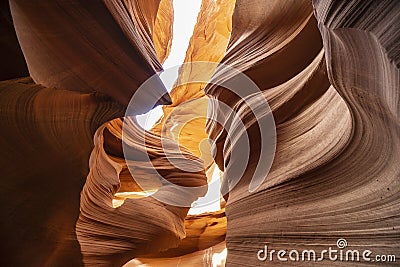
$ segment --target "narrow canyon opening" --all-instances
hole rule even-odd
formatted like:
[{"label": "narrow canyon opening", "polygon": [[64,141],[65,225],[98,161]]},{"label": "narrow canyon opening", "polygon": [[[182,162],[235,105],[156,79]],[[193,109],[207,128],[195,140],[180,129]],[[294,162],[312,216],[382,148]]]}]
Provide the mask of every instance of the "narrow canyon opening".
[{"label": "narrow canyon opening", "polygon": [[[192,239],[206,239],[202,242],[211,244],[193,253],[197,254],[202,253],[205,262],[214,267],[224,266],[227,252],[224,240],[226,228],[226,220],[224,212],[225,201],[220,194],[222,173],[212,158],[210,145],[205,128],[208,104],[203,90],[207,83],[179,83],[182,81],[205,71],[211,79],[214,70],[206,70],[187,64],[193,61],[209,61],[217,64],[224,55],[230,35],[230,27],[235,1],[231,0],[195,0],[191,1],[183,0],[162,0],[159,9],[155,27],[154,38],[165,33],[156,31],[161,29],[156,23],[172,23],[172,37],[166,52],[161,53],[164,57],[162,64],[164,70],[159,75],[172,99],[172,105],[162,106],[157,106],[145,114],[136,116],[139,125],[147,130],[174,140],[204,161],[208,183],[208,189],[206,194],[195,201],[189,210],[185,221],[187,236],[183,243],[183,247],[190,244]],[[124,267],[143,266],[156,266],[161,261],[150,257],[135,259],[127,263]],[[114,199],[115,207],[122,205],[123,201],[126,197],[132,197],[132,192],[118,192]],[[171,259],[182,263],[186,261],[190,262],[191,254]],[[162,9],[167,1],[173,2],[169,6],[169,13]],[[138,192],[143,196],[150,196],[152,192]],[[164,16],[173,14],[173,18]],[[185,117],[184,121],[179,119]]]},{"label": "narrow canyon opening", "polygon": [[[184,0],[173,0],[173,30],[172,43],[169,54],[163,64],[164,71],[160,74],[161,79],[169,92],[174,89],[180,94],[179,90],[188,89],[184,87],[176,86],[178,79],[192,70],[185,68],[182,64],[190,62],[196,51],[188,51],[190,45],[197,48],[196,39],[201,37],[196,35],[201,27],[205,29],[206,25],[202,25],[202,14],[199,12],[208,13],[213,12],[209,5],[201,0],[194,0],[190,1]],[[208,170],[208,176],[212,176],[208,180],[208,190],[206,195],[200,198],[192,204],[192,208],[189,210],[188,215],[194,215],[209,212],[217,211],[221,209],[220,198],[220,180],[222,173],[216,164],[212,164]],[[162,106],[158,106],[150,111],[146,116],[147,120],[142,126],[146,129],[151,129],[157,121],[160,121],[163,116]],[[200,151],[203,144],[204,150],[209,150],[208,140],[206,138],[202,140],[196,140]],[[205,120],[204,116],[194,113],[192,120]],[[186,134],[182,130],[173,138],[178,142],[180,141],[179,135]],[[202,105],[202,113],[207,114],[207,106]],[[199,124],[195,124],[200,132],[204,130]],[[208,50],[212,51],[214,49],[208,42]],[[177,125],[170,126],[172,132]],[[186,101],[189,102],[192,100],[189,95]],[[186,112],[190,113],[192,111],[188,108]],[[185,146],[185,142],[180,142],[181,145]],[[207,48],[203,52],[201,53],[207,53]],[[184,106],[185,102],[179,104]],[[168,117],[164,118],[167,122]],[[217,5],[215,0],[213,4]],[[209,60],[205,57],[204,60]],[[141,116],[139,115],[138,122]]]}]

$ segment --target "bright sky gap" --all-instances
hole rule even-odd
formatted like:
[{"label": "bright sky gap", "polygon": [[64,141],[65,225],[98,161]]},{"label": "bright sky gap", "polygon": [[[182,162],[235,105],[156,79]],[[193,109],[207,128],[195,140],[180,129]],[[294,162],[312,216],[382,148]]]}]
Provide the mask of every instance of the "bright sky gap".
[{"label": "bright sky gap", "polygon": [[[198,14],[199,14],[202,0],[173,0],[174,15],[172,44],[170,53],[163,65],[164,70],[171,68],[175,70],[166,72],[160,74],[160,77],[168,91],[171,91],[178,76],[178,68],[174,68],[183,64],[189,44],[190,38],[192,37]],[[194,203],[192,208],[189,210],[189,214],[198,214],[206,212],[216,211],[220,209],[220,203],[219,199],[220,193],[220,171],[216,165],[212,175],[212,180],[209,184],[208,192],[204,197],[200,198]],[[147,113],[143,115],[137,116],[138,123],[145,129],[147,130],[151,129],[156,122],[163,116],[162,106],[158,106]]]},{"label": "bright sky gap", "polygon": [[[177,66],[183,65],[190,39],[193,34],[194,27],[197,21],[197,17],[200,10],[202,0],[173,0],[174,15],[172,44],[170,53],[163,65],[164,70]],[[147,114],[137,116],[138,123],[145,129],[149,131],[152,127],[163,114],[162,110],[162,106],[158,106],[153,109]],[[168,91],[171,91],[174,83],[178,76],[178,68],[176,68],[176,72],[173,73],[169,70],[168,75],[164,75],[161,73],[160,77]]]}]

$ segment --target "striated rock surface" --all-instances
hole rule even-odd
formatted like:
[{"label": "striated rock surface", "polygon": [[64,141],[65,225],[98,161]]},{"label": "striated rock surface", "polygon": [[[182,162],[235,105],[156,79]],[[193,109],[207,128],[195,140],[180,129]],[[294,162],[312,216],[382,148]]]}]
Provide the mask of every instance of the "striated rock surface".
[{"label": "striated rock surface", "polygon": [[[207,115],[207,101],[203,92],[206,82],[193,82],[196,81],[207,81],[211,77],[215,70],[216,65],[210,64],[211,66],[186,64],[180,67],[177,80],[170,94],[172,101],[171,105],[163,107],[164,116],[152,129],[153,132],[173,138],[192,152],[203,159],[208,168],[212,162],[209,146],[207,140],[207,134],[204,129]],[[231,19],[235,1],[233,0],[204,0],[202,3],[195,27],[186,52],[185,63],[200,61],[211,62],[219,62],[222,58],[225,52],[231,32]]]},{"label": "striated rock surface", "polygon": [[[154,48],[151,35],[158,8],[159,1],[104,1],[80,1],[76,2],[54,1],[43,1],[37,2],[18,0],[12,0],[10,4],[16,33],[27,63],[30,75],[36,83],[47,87],[84,92],[98,92],[111,97],[122,104],[127,105],[136,89],[150,76],[161,69]],[[167,93],[160,80],[154,87],[153,94],[157,99]],[[140,112],[145,112],[152,108],[144,105],[150,101],[143,96]],[[167,96],[161,103],[167,104],[169,100]]]},{"label": "striated rock surface", "polygon": [[[169,205],[158,201],[156,195],[176,195],[186,201],[188,206],[205,192],[200,187],[197,195],[193,195],[184,187],[199,187],[206,184],[206,178],[204,172],[184,173],[169,162],[166,154],[177,152],[163,150],[160,137],[150,133],[143,137],[138,134],[139,130],[134,121],[125,118],[124,140],[131,149],[138,150],[127,155],[141,154],[140,150],[150,156],[152,168],[156,169],[167,181],[180,185],[182,189],[178,192],[173,188],[167,185],[161,185],[152,189],[157,190],[152,197],[145,197],[132,199],[128,198],[119,207],[113,207],[112,202],[114,194],[119,190],[120,184],[119,175],[126,164],[134,169],[134,174],[148,177],[152,174],[142,161],[141,156],[122,159],[114,158],[107,155],[103,148],[104,139],[103,134],[104,126],[95,133],[95,147],[92,153],[89,166],[90,171],[81,195],[80,215],[76,228],[77,235],[81,248],[85,265],[92,266],[110,266],[121,265],[135,257],[164,250],[178,245],[181,239],[185,236],[184,222],[188,208]],[[188,153],[183,152],[185,158],[182,164],[202,166],[202,162]],[[141,147],[141,138],[145,138],[146,147]],[[122,128],[117,130],[122,133]],[[114,123],[114,127],[119,126]]]},{"label": "striated rock surface", "polygon": [[[2,266],[81,266],[85,262],[90,266],[90,256],[85,245],[84,227],[79,223],[79,241],[76,232],[76,225],[80,208],[89,216],[93,210],[80,207],[79,196],[89,172],[89,156],[93,146],[93,137],[101,125],[124,114],[125,106],[142,81],[154,74],[161,66],[155,55],[152,39],[152,32],[158,8],[158,1],[151,6],[149,1],[141,2],[125,2],[123,7],[116,1],[99,1],[73,2],[58,1],[48,2],[10,1],[12,17],[19,41],[31,75],[36,84],[30,78],[4,81],[0,85],[0,106],[3,128],[1,135],[2,156],[0,163],[4,171],[1,189],[2,203],[2,213],[8,218],[2,222],[1,235],[4,244],[0,261]],[[142,113],[152,108],[156,99],[163,97],[157,104],[169,103],[169,97],[161,83],[153,91],[143,95],[144,102],[136,108]],[[166,230],[165,239],[172,235],[182,239],[183,230],[175,231],[183,222],[173,218],[184,218],[184,211],[171,216],[171,227]],[[124,258],[112,258],[103,249],[105,262],[122,262]],[[99,178],[109,175],[108,181],[116,188],[114,183],[115,173],[104,172]],[[90,168],[108,169],[104,161],[102,167],[93,163]],[[89,176],[88,183],[100,183]],[[205,175],[201,175],[200,181],[205,180]],[[160,233],[156,226],[153,233]],[[113,234],[103,232],[103,236]],[[196,162],[193,157],[189,162]]]},{"label": "striated rock surface", "polygon": [[155,46],[156,53],[161,64],[164,62],[169,55],[171,50],[172,39],[173,33],[173,21],[174,15],[173,4],[172,0],[161,0],[160,3],[156,18],[155,23],[153,34],[154,48]]},{"label": "striated rock surface", "polygon": [[[127,200],[131,201],[125,207],[124,217],[126,217],[129,210],[148,210],[154,202],[158,204],[160,211],[155,212],[154,217],[143,212],[142,216],[149,217],[150,221],[146,220],[143,221],[149,227],[139,226],[142,221],[137,219],[141,216],[131,214],[131,222],[122,232],[118,231],[118,236],[123,232],[124,236],[133,236],[127,245],[117,245],[124,248],[112,251],[117,255],[116,259],[123,261],[137,257],[143,259],[177,257],[203,250],[224,241],[226,229],[226,220],[224,209],[216,212],[186,216],[188,208],[174,208],[148,197],[142,197],[146,194],[133,178],[132,174],[137,179],[139,175],[151,178],[145,183],[147,192],[156,190],[158,194],[169,195],[173,198],[178,197],[184,199],[188,207],[198,197],[204,195],[207,188],[203,186],[212,178],[203,172],[197,173],[186,173],[173,165],[181,166],[185,164],[189,169],[204,168],[204,163],[200,161],[184,147],[180,147],[178,153],[182,152],[186,162],[178,164],[169,162],[175,151],[166,149],[173,138],[162,141],[158,135],[148,132],[144,138],[140,134],[140,130],[135,123],[131,124],[128,133],[126,127],[123,132],[123,121],[119,118],[108,123],[104,131],[104,146],[99,142],[98,148],[104,147],[100,154],[107,159],[112,159],[114,166],[111,172],[116,172],[116,177],[120,180],[114,179],[115,186],[108,184],[109,175],[102,178],[94,176],[93,180],[101,180],[102,188],[115,188],[113,192],[108,194],[106,208],[102,207],[100,199],[92,195],[90,202],[97,202],[95,206],[83,202],[81,206],[93,211],[93,215],[101,226],[106,219],[109,228],[112,229],[118,225],[120,220],[112,214],[112,203],[118,203],[117,206],[123,205]],[[84,218],[77,224],[78,230],[84,225],[85,236],[92,236],[84,241],[87,245],[89,258],[87,263],[94,264],[104,264],[105,260],[113,259],[112,255],[105,256],[107,249],[102,253],[97,252],[98,248],[91,250],[93,242],[98,242],[100,247],[105,244],[105,240],[93,233],[94,227],[93,222],[85,217],[85,212],[80,215]],[[197,195],[191,195],[191,191],[185,192],[184,188],[178,193],[173,188],[169,189],[158,182],[154,182],[150,168],[155,168],[166,180],[171,180],[175,184],[188,187],[196,186]],[[173,217],[173,221],[178,224],[171,228],[166,227],[164,220],[168,218],[168,214],[162,212],[166,208],[180,213],[180,217]],[[129,144],[135,150],[124,153],[122,147],[122,133],[133,143]],[[110,210],[108,217],[115,217],[112,221],[105,217],[97,217],[94,210],[101,209]],[[145,167],[140,153],[148,153],[152,162],[152,166]],[[85,191],[89,192],[98,187],[91,183]],[[153,221],[162,220],[163,224],[151,226]],[[138,155],[136,159],[126,158],[127,154]],[[156,231],[157,237],[145,233],[148,231]],[[180,229],[173,238],[171,229]],[[133,240],[142,240],[141,244],[132,245]],[[106,173],[105,169],[93,173]],[[165,244],[161,243],[161,238],[165,238]],[[97,169],[105,164],[98,163]],[[92,154],[93,159],[101,157]],[[99,234],[105,231],[100,227]],[[115,242],[118,242],[119,238],[115,236]],[[120,252],[127,251],[126,255]],[[164,233],[159,233],[165,228]],[[147,144],[143,147],[143,142]],[[142,228],[147,230],[137,230]]]},{"label": "striated rock surface", "polygon": [[225,261],[226,253],[225,242],[221,242],[214,246],[191,253],[186,254],[182,256],[169,258],[145,258],[147,259],[141,258],[137,260],[128,263],[123,267],[131,267],[140,266],[140,264],[144,264],[146,266],[174,267],[177,266],[211,266],[220,267],[225,266]]},{"label": "striated rock surface", "polygon": [[[226,198],[228,266],[288,265],[275,257],[275,262],[262,262],[257,259],[257,252],[267,244],[269,249],[302,250],[313,249],[320,252],[329,247],[336,247],[336,239],[345,238],[352,249],[371,250],[375,254],[398,255],[400,248],[398,244],[399,227],[398,176],[399,147],[398,92],[399,84],[398,51],[399,27],[390,22],[398,17],[399,6],[396,1],[314,1],[314,11],[319,24],[313,16],[313,8],[309,1],[271,1],[263,7],[254,1],[242,1],[238,0],[233,17],[233,29],[227,53],[221,62],[239,69],[252,78],[268,101],[276,122],[277,140],[276,153],[270,173],[265,173],[264,182],[256,191],[249,193],[249,186],[260,152],[259,143],[262,134],[254,122],[246,124],[246,131],[235,135],[248,134],[250,139],[250,163],[239,184],[231,190]],[[241,160],[242,155],[226,153],[223,147],[228,141],[222,133],[222,128],[210,119],[207,123],[208,131],[214,142],[215,159],[220,168],[229,173],[230,160]],[[229,105],[234,109],[244,105],[243,117],[254,117],[241,99],[220,87],[208,85],[205,90],[207,95]],[[225,72],[216,72],[216,80],[235,80]],[[319,265],[334,266],[344,263],[326,259]],[[217,113],[221,108],[213,101],[211,107],[211,113]],[[224,175],[224,182],[228,184],[235,177]],[[310,266],[310,262],[297,262],[295,266]],[[364,266],[365,262],[351,262],[352,266]],[[322,34],[322,41],[319,36],[318,27]],[[249,95],[250,99],[257,96]]]},{"label": "striated rock surface", "polygon": [[123,110],[121,106],[95,94],[50,89],[36,84],[29,78],[0,82],[0,104],[2,127],[0,142],[2,150],[0,165],[3,171],[1,189],[1,211],[4,216],[1,225],[2,249],[1,266],[82,266],[82,258],[75,232],[75,224],[79,214],[79,196],[89,171],[88,164],[90,152],[93,146],[93,135],[100,125],[111,119],[123,115]]}]

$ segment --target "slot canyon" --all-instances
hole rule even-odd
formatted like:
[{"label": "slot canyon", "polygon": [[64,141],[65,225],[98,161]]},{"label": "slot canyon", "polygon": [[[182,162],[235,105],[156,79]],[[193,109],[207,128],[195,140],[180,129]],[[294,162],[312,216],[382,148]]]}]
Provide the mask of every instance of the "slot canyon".
[{"label": "slot canyon", "polygon": [[[1,179],[1,249],[0,266],[66,266],[149,266],[154,267],[191,266],[399,266],[400,259],[400,0],[185,0],[186,6],[177,10],[178,0],[0,0],[0,53]],[[176,47],[184,29],[189,32],[184,48]],[[174,53],[181,53],[180,64],[173,64]],[[187,6],[193,6],[190,14]]]}]

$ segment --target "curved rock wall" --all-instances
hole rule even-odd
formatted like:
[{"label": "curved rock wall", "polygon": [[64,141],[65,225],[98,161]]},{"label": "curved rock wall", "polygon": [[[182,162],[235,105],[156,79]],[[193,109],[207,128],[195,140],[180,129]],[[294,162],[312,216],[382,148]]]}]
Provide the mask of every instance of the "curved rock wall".
[{"label": "curved rock wall", "polygon": [[[100,126],[109,121],[122,116],[130,97],[141,83],[160,69],[152,41],[152,31],[158,8],[157,0],[151,7],[149,1],[126,3],[123,9],[119,2],[109,1],[51,1],[10,1],[11,11],[19,42],[28,65],[31,78],[0,82],[0,105],[3,129],[1,135],[2,156],[0,162],[5,175],[1,185],[2,211],[6,218],[2,223],[1,234],[3,242],[1,266],[82,266],[87,255],[84,240],[79,244],[75,229],[80,210],[79,197],[89,171],[89,156],[93,147],[93,137]],[[165,95],[158,104],[169,103],[169,96],[161,85],[146,96],[139,110],[144,112],[154,107],[148,100]],[[182,236],[182,232],[172,234]],[[113,253],[104,253],[104,257]],[[138,23],[144,27],[138,28]]]},{"label": "curved rock wall", "polygon": [[222,58],[225,52],[231,32],[231,18],[235,1],[231,0],[205,0],[202,3],[195,27],[191,38],[189,44],[184,61],[187,64],[180,67],[178,77],[170,94],[173,104],[163,107],[163,111],[164,115],[158,123],[150,131],[172,138],[189,149],[193,153],[197,156],[203,159],[208,169],[212,163],[212,160],[205,130],[205,122],[207,114],[207,100],[203,92],[206,82],[192,82],[195,81],[207,81],[212,75],[215,70],[216,64],[204,65],[189,64],[192,62],[202,61],[207,62],[219,62]]},{"label": "curved rock wall", "polygon": [[[95,147],[92,153],[89,166],[90,171],[81,195],[80,215],[76,228],[77,235],[81,248],[85,265],[90,266],[118,266],[138,256],[161,251],[178,245],[181,239],[186,235],[183,221],[186,216],[188,208],[169,205],[158,201],[156,197],[146,197],[133,199],[127,198],[119,207],[113,207],[112,203],[113,197],[120,187],[120,181],[119,176],[124,166],[128,165],[135,170],[135,174],[150,178],[151,172],[144,167],[140,159],[135,158],[123,159],[111,158],[103,149],[104,140],[103,131],[105,127],[101,127],[95,134]],[[138,134],[136,123],[125,118],[124,122],[130,130],[124,129],[127,145],[133,149],[143,150],[149,154],[153,166],[166,180],[185,187],[198,187],[206,184],[206,178],[204,172],[190,173],[185,173],[168,161],[166,154],[175,152],[166,150],[162,146],[160,137],[150,133],[143,137]],[[192,195],[183,189],[178,192],[168,186],[160,186],[155,194],[176,195],[185,200],[189,206],[195,200],[204,194],[203,190],[198,190],[198,195]],[[187,152],[183,152],[187,163],[201,167],[203,163]],[[142,149],[140,138],[145,138],[146,147]],[[122,133],[122,128],[117,130]]]},{"label": "curved rock wall", "polygon": [[159,60],[162,65],[169,55],[171,50],[173,31],[173,23],[174,13],[172,0],[161,0],[160,3],[156,18],[155,23],[153,34],[153,39],[156,52]]},{"label": "curved rock wall", "polygon": [[90,151],[93,147],[93,136],[97,128],[112,118],[123,115],[123,109],[116,103],[94,94],[81,93],[44,87],[36,84],[29,78],[0,82],[0,99],[2,128],[0,141],[2,150],[0,165],[3,171],[1,187],[1,210],[4,215],[1,226],[1,236],[3,240],[1,266],[82,266],[82,258],[75,232],[75,224],[79,214],[79,195],[89,171],[88,164]]},{"label": "curved rock wall", "polygon": [[[338,238],[346,238],[351,248],[369,249],[378,254],[398,254],[400,250],[397,240],[399,226],[398,177],[399,146],[398,93],[399,84],[398,47],[399,28],[391,23],[398,16],[399,6],[396,1],[314,1],[314,11],[309,1],[269,1],[267,5],[261,6],[258,1],[240,1],[236,2],[233,18],[233,29],[227,53],[221,62],[237,68],[247,74],[259,86],[270,105],[277,125],[277,145],[273,164],[262,185],[254,192],[250,193],[248,189],[260,152],[259,144],[262,133],[256,128],[257,122],[246,124],[246,131],[250,138],[250,164],[240,182],[226,197],[228,266],[253,266],[264,264],[257,259],[257,252],[267,244],[270,249],[322,250],[335,245]],[[228,172],[229,161],[241,159],[242,155],[232,155],[223,149],[228,141],[221,126],[209,120],[207,124],[209,135],[214,140],[215,159],[220,168]],[[208,85],[205,89],[207,95],[235,108],[244,105],[243,100],[220,87]],[[216,79],[223,80],[235,79],[229,73],[217,72]],[[326,260],[318,264],[334,266],[344,263]],[[213,100],[211,107],[211,113],[217,113],[220,108]],[[275,261],[267,264],[284,265],[289,263],[277,260],[275,255]],[[297,262],[296,266],[309,266],[311,262]],[[224,176],[224,182],[229,183],[234,177]],[[249,108],[244,117],[253,117]],[[353,262],[352,266],[366,264]],[[318,27],[322,35],[322,42],[319,36]]]},{"label": "curved rock wall", "polygon": [[[122,104],[127,105],[133,94],[142,83],[157,70],[161,69],[153,46],[151,34],[158,7],[159,1],[145,1],[141,2],[131,1],[79,1],[75,2],[55,1],[42,1],[38,2],[14,0],[10,2],[14,24],[18,38],[27,63],[30,75],[36,83],[47,87],[82,92],[97,92],[111,97]],[[160,97],[167,93],[160,80],[158,85],[154,87],[154,97]],[[144,106],[140,112],[145,112],[152,108]],[[144,98],[141,102],[148,103]]]}]

